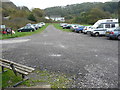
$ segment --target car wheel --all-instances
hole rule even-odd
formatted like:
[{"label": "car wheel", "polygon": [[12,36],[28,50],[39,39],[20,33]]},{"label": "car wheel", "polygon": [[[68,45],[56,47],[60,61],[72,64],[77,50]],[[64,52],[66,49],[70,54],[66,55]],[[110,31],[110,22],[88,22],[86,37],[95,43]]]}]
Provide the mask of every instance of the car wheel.
[{"label": "car wheel", "polygon": [[120,40],[120,35],[118,35],[117,39]]},{"label": "car wheel", "polygon": [[110,37],[106,38],[109,40],[112,40],[112,38]]},{"label": "car wheel", "polygon": [[30,30],[30,32],[33,32],[33,30]]},{"label": "car wheel", "polygon": [[91,32],[87,32],[88,36],[90,33]]},{"label": "car wheel", "polygon": [[94,34],[96,37],[100,35],[99,34],[98,32]]},{"label": "car wheel", "polygon": [[93,36],[93,34],[90,34],[90,36]]}]

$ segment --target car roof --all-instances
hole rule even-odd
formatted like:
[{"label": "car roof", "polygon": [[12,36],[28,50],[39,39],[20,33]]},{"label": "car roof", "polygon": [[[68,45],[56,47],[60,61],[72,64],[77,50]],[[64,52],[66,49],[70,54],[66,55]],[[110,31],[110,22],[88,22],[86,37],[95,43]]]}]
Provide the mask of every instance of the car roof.
[{"label": "car roof", "polygon": [[103,24],[118,24],[118,22],[103,22],[105,23],[100,23]]}]

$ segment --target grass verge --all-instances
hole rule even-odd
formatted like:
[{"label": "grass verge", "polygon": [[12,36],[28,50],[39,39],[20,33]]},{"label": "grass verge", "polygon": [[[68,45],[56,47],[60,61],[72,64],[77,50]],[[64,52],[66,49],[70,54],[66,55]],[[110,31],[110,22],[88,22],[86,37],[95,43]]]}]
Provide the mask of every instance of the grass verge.
[{"label": "grass verge", "polygon": [[[20,85],[17,87],[28,87],[37,86],[46,85],[50,85],[52,89],[53,88],[68,88],[68,86],[71,81],[65,74],[51,73],[53,72],[43,71],[37,70],[35,71],[29,75],[30,79],[24,82]],[[0,77],[2,77],[2,79],[0,83],[3,89],[4,88],[11,87],[17,83],[18,82],[22,80],[21,77],[22,76],[18,74],[18,76],[14,76],[16,75],[12,72],[14,71],[9,70],[8,71],[3,73],[4,74],[0,74]]]},{"label": "grass verge", "polygon": [[54,27],[60,30],[68,32],[72,32],[72,30],[68,29],[62,29],[64,28],[60,27],[60,24],[56,23],[52,25],[56,26]]},{"label": "grass verge", "polygon": [[13,72],[13,71],[5,69],[7,70],[7,71],[1,74],[0,73],[0,78],[3,80],[0,80],[0,84],[2,88],[4,88],[11,87],[23,79],[21,77],[20,75],[16,76]]},{"label": "grass verge", "polygon": [[27,36],[38,33],[42,32],[49,24],[47,23],[46,25],[39,29],[33,32],[17,32],[11,36],[12,35],[0,35],[0,39],[6,39],[19,37]]}]

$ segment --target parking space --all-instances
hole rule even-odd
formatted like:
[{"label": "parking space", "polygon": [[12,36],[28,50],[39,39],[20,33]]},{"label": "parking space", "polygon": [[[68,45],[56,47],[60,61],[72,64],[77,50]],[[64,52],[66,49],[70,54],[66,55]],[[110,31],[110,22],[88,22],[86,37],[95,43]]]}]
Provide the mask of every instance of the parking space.
[{"label": "parking space", "polygon": [[118,83],[118,40],[109,40],[108,41],[106,37],[92,37],[88,35],[85,35],[81,33],[66,32],[56,29],[53,25],[49,25],[43,33],[33,35],[28,37],[24,37],[23,40],[24,38],[28,39],[29,37],[30,41],[18,43],[14,43],[4,44],[3,42],[3,58],[7,59],[36,68],[36,69],[52,71],[53,72],[63,73],[68,74],[69,78],[73,80],[73,83],[71,83],[70,87],[75,88],[90,88],[98,88],[96,87],[105,88],[116,88]]}]

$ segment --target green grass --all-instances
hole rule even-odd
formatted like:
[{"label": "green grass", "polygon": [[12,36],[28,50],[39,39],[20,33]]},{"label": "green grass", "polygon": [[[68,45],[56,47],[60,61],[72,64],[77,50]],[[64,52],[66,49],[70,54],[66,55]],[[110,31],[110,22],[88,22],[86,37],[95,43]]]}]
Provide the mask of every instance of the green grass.
[{"label": "green grass", "polygon": [[91,25],[83,24],[83,26],[93,26]]},{"label": "green grass", "polygon": [[6,39],[19,37],[27,36],[38,33],[42,32],[49,24],[47,23],[46,25],[39,29],[33,32],[16,32],[14,35],[13,33],[11,37],[10,33],[9,35],[0,35],[0,39]]},{"label": "green grass", "polygon": [[37,74],[38,75],[34,78],[39,77],[39,79],[35,80],[33,77],[31,81],[33,82],[31,83],[34,83],[35,86],[35,83],[41,83],[41,82],[51,85],[51,88],[68,88],[68,84],[73,80],[68,79],[68,77],[64,74],[60,74],[46,71],[36,71]]},{"label": "green grass", "polygon": [[[30,75],[30,79],[20,84],[22,85],[18,86],[19,87],[29,87],[39,85],[51,85],[51,88],[68,88],[69,83],[73,80],[68,79],[66,75],[65,74],[61,74],[45,71],[44,71],[37,70],[33,72],[34,74],[33,73],[32,78]],[[22,80],[21,76],[19,73],[17,77],[13,72],[14,71],[9,70],[5,72],[1,74],[0,73],[0,78],[1,76],[2,80],[0,80],[1,81],[0,84],[2,88],[11,87],[17,83]]]},{"label": "green grass", "polygon": [[52,25],[56,26],[54,27],[63,31],[70,32],[72,32],[72,30],[68,29],[62,29],[64,28],[60,27],[60,24],[56,23]]},{"label": "green grass", "polygon": [[17,77],[13,72],[13,71],[5,69],[7,70],[7,71],[1,74],[0,75],[1,80],[0,81],[1,81],[0,84],[2,88],[11,87],[17,83],[22,80],[21,74],[20,76],[19,73]]}]

